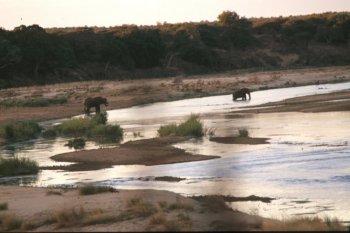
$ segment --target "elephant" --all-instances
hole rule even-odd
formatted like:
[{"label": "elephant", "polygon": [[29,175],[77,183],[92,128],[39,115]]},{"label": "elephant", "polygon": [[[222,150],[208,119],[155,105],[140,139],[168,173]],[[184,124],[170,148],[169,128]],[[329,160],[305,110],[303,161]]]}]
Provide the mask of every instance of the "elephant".
[{"label": "elephant", "polygon": [[252,92],[247,88],[243,88],[239,90],[238,90],[233,93],[233,100],[235,101],[239,98],[243,98],[241,99],[245,101],[246,99],[246,94],[248,94],[249,98],[249,100],[251,100],[251,96],[250,92]]},{"label": "elephant", "polygon": [[108,106],[108,103],[106,98],[102,97],[97,97],[91,98],[93,97],[89,97],[85,99],[84,106],[84,112],[88,115],[90,115],[90,108],[95,107],[96,114],[99,113],[100,113],[100,105],[103,104],[106,106]]}]

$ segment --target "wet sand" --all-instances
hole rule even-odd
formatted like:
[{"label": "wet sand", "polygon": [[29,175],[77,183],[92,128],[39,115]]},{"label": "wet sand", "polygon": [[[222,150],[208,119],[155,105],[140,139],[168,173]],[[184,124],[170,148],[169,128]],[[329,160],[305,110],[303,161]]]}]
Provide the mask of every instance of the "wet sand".
[{"label": "wet sand", "polygon": [[40,169],[55,169],[72,170],[76,171],[81,170],[91,170],[100,169],[106,167],[110,167],[113,165],[145,165],[149,166],[154,165],[167,164],[205,160],[219,158],[219,156],[196,155],[185,152],[185,150],[173,147],[172,144],[182,142],[190,139],[186,137],[161,137],[159,138],[146,139],[134,141],[130,141],[120,145],[119,147],[88,150],[84,150],[55,155],[50,158],[54,160],[62,162],[74,162],[78,164],[68,166],[52,167],[43,167]]}]

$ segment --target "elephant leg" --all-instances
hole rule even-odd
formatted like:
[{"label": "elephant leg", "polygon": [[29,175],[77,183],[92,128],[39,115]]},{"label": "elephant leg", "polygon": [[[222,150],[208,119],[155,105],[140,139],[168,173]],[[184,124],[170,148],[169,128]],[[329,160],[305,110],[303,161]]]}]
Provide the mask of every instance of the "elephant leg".
[{"label": "elephant leg", "polygon": [[96,105],[95,110],[96,108],[96,114],[99,113],[100,113],[100,105]]}]

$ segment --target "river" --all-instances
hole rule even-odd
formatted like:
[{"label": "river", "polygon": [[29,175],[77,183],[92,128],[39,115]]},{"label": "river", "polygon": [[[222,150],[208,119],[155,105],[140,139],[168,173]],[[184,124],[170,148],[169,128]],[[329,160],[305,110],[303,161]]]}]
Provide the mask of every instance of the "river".
[{"label": "river", "polygon": [[[233,102],[231,95],[216,96],[158,103],[117,110],[108,111],[109,123],[122,125],[126,133],[123,141],[155,137],[160,125],[181,121],[191,113],[199,113],[206,128],[215,128],[215,136],[232,136],[237,134],[239,129],[246,129],[251,137],[268,137],[270,143],[261,145],[237,145],[221,144],[209,141],[208,136],[175,145],[188,151],[208,155],[218,155],[222,158],[204,161],[152,166],[130,165],[92,171],[76,172],[44,170],[36,176],[5,178],[0,179],[0,183],[16,183],[20,185],[40,186],[75,185],[84,182],[94,182],[101,185],[110,185],[117,188],[134,189],[142,189],[147,188],[173,191],[185,195],[221,194],[239,196],[255,195],[276,198],[271,203],[253,202],[235,202],[230,205],[234,208],[245,212],[278,219],[294,216],[321,216],[336,217],[344,221],[349,221],[350,197],[350,144],[350,112],[302,113],[234,114],[234,111],[244,107],[254,108],[255,105],[282,100],[288,98],[350,89],[350,83],[341,83],[337,84],[317,85],[257,91],[252,93],[252,100]],[[49,156],[74,150],[64,146],[67,139],[59,138],[52,140],[38,139],[9,145],[0,149],[1,157],[29,157],[37,161],[42,166],[65,164],[52,161]],[[170,176],[187,178],[179,182],[145,181],[145,177]],[[103,146],[89,141],[85,150]],[[62,120],[42,122],[45,127],[61,122]],[[102,145],[105,147],[114,145]]]}]

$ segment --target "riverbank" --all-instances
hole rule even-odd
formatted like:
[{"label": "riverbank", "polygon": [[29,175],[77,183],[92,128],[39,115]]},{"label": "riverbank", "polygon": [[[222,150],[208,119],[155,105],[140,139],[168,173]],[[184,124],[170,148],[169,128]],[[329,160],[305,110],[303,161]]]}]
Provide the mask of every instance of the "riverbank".
[{"label": "riverbank", "polygon": [[236,73],[230,72],[219,74],[188,76],[184,76],[172,78],[139,80],[109,81],[89,81],[58,84],[39,86],[15,88],[3,89],[0,90],[0,101],[8,99],[14,99],[19,100],[35,98],[67,98],[68,102],[61,105],[55,105],[44,107],[17,107],[1,108],[0,125],[9,122],[24,120],[30,120],[39,121],[69,117],[83,113],[83,105],[85,98],[95,96],[103,96],[108,99],[109,105],[107,108],[103,106],[103,110],[125,108],[148,103],[214,95],[220,95],[232,93],[236,89],[243,87],[247,87],[253,90],[306,85],[312,84],[350,81],[350,66],[338,67],[311,68],[292,70]]},{"label": "riverbank", "polygon": [[[255,215],[251,215],[230,209],[220,197],[202,198],[201,201],[179,195],[173,192],[156,190],[118,190],[90,195],[80,195],[78,189],[52,189],[29,187],[7,186],[1,186],[0,193],[1,204],[7,207],[0,210],[0,231],[6,231],[11,230],[48,232],[57,231],[72,232],[76,231],[89,232],[101,231],[105,232],[114,231],[132,232],[147,231],[186,231],[259,230],[288,230],[283,222],[264,218]],[[334,221],[327,223],[320,221],[304,221],[303,228],[289,228],[289,230],[297,229],[310,230],[345,230],[345,227]]]},{"label": "riverbank", "polygon": [[233,113],[265,113],[288,112],[320,112],[343,111],[350,111],[350,90],[345,91],[331,93],[315,95],[298,97],[287,99],[281,101],[263,104],[246,110],[240,110]]}]

